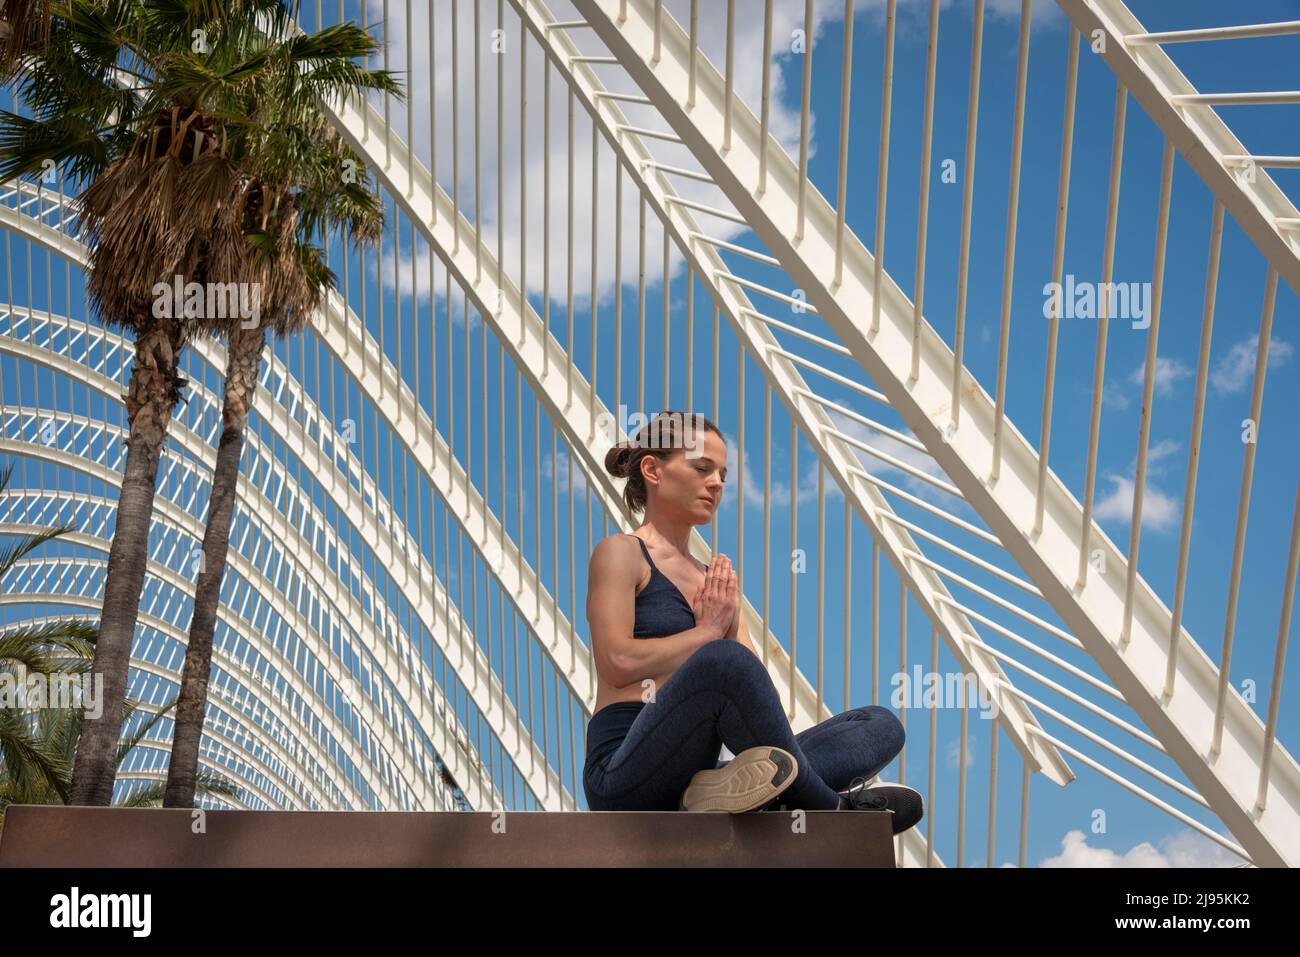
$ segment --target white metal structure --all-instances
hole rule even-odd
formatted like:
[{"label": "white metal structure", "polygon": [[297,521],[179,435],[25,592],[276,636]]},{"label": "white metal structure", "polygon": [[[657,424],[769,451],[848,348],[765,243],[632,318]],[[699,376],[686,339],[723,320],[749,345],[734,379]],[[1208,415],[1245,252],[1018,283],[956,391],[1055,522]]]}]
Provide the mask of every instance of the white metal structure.
[{"label": "white metal structure", "polygon": [[[949,267],[927,260],[940,3],[931,1],[911,291],[884,267],[888,218],[894,104],[895,0],[887,0],[882,36],[855,35],[852,1],[571,0],[576,13],[555,14],[542,0],[376,0],[391,62],[404,65],[417,110],[384,101],[330,104],[339,131],[375,170],[390,206],[391,243],[351,271],[312,329],[268,359],[254,408],[221,614],[204,763],[239,777],[245,806],[450,808],[449,778],[471,807],[575,809],[595,680],[577,583],[599,529],[635,527],[603,465],[608,423],[629,398],[625,366],[637,369],[634,410],[702,407],[696,375],[712,390],[711,417],[733,434],[738,506],[691,543],[701,561],[733,541],[748,627],[798,730],[887,690],[882,620],[896,628],[896,677],[918,668],[970,676],[991,703],[983,804],[969,777],[973,705],[897,706],[911,738],[892,777],[909,779],[923,746],[927,819],[899,843],[903,865],[966,864],[968,833],[985,842],[988,866],[1011,858],[997,824],[1018,837],[1018,863],[1029,864],[1030,780],[1039,772],[1056,792],[1103,787],[1133,808],[1154,809],[1256,865],[1300,864],[1300,768],[1279,741],[1285,656],[1300,549],[1300,495],[1286,505],[1288,549],[1246,552],[1246,530],[1260,440],[1244,444],[1220,656],[1211,658],[1186,618],[1197,486],[1225,217],[1238,224],[1265,268],[1248,418],[1260,427],[1272,325],[1286,287],[1300,293],[1300,212],[1266,169],[1300,166],[1300,157],[1252,155],[1213,108],[1242,102],[1289,104],[1296,93],[1202,94],[1177,70],[1166,44],[1293,37],[1297,23],[1149,33],[1119,0],[1059,0],[1068,35],[1051,279],[1064,275],[1077,102],[1099,76],[1080,60],[1095,49],[1115,90],[1101,282],[1115,279],[1117,237],[1130,98],[1161,133],[1154,264],[1127,548],[1101,530],[1097,490],[1109,319],[1097,323],[1083,482],[1050,466],[1061,320],[1049,315],[1045,372],[1028,387],[1043,410],[1036,444],[1010,422],[1022,367],[1009,361],[1032,17],[1026,0],[1019,20],[995,378],[986,382],[964,363],[967,312],[978,310],[971,241],[983,51],[993,27],[974,3],[952,343],[926,318],[924,294]],[[26,462],[0,508],[0,531],[70,520],[81,534],[4,583],[0,602],[25,620],[61,604],[93,608],[110,533],[126,344],[76,307],[70,269],[59,315],[50,262],[84,263],[73,204],[51,187],[15,182],[2,191],[8,277],[0,340],[0,453]],[[1152,429],[1161,358],[1158,336],[1177,155],[1209,194],[1213,212],[1174,587],[1139,560],[1145,491],[1158,456]],[[190,360],[193,397],[170,431],[131,689],[156,707],[179,676],[192,570],[219,423],[222,347],[197,342]],[[842,13],[834,203],[823,197],[810,170],[811,44],[802,56],[796,159],[774,131],[775,23],[798,23],[809,44],[827,7]],[[1273,672],[1260,682],[1262,716],[1229,677],[1246,562],[1280,566]],[[848,224],[852,131],[876,129],[853,94],[855,49],[868,40],[884,44],[870,252]],[[735,50],[738,17],[762,14],[762,78],[756,100],[742,97]],[[636,338],[624,338],[624,242],[637,245]],[[816,534],[801,527],[800,445],[816,467]],[[772,489],[774,405],[788,436],[788,485]],[[843,694],[824,681],[825,639],[839,617]],[[306,29],[354,16],[353,5],[303,4]],[[145,780],[161,768],[170,726],[131,772]],[[661,264],[660,318],[647,311],[647,254]],[[554,260],[564,262],[566,324],[552,323]],[[817,555],[808,584],[773,539]],[[826,608],[827,571],[842,571],[843,609]],[[843,499],[843,527],[827,535],[827,491]],[[928,649],[909,643],[912,602],[929,630]],[[32,250],[44,257],[42,310],[33,300]],[[1273,412],[1268,448],[1287,446],[1289,423]],[[662,373],[661,406],[647,400],[647,361]],[[697,285],[711,303],[712,328],[695,324]],[[683,310],[669,293],[678,261],[686,274]],[[731,390],[743,415],[720,414],[719,389]],[[860,657],[870,659],[868,692],[852,688]],[[816,603],[814,640],[797,612]],[[574,327],[580,288],[591,328]],[[854,556],[856,517],[871,558]],[[575,233],[589,243],[590,263],[575,259]],[[566,105],[567,150],[552,127]],[[240,680],[250,659],[268,684]]]}]

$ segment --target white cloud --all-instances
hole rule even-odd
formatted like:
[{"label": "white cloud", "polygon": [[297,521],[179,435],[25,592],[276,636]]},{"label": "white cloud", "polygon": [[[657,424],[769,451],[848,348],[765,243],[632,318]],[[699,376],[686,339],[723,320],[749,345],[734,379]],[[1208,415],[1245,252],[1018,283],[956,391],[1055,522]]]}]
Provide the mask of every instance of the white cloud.
[{"label": "white cloud", "polygon": [[[1008,33],[1010,45],[1014,51],[1021,12],[1021,0],[986,0],[986,22],[1005,21],[1014,29]],[[1031,30],[1036,33],[1043,29],[1063,25],[1067,22],[1064,15],[1052,0],[1032,0]],[[900,19],[909,13],[915,22],[910,28],[924,31],[927,26],[929,0],[899,0]],[[940,0],[941,26],[948,17],[969,17],[973,0]],[[859,13],[866,8],[883,14],[886,0],[855,0],[855,7]]]},{"label": "white cloud", "polygon": [[[743,486],[745,503],[748,508],[762,508],[764,500],[764,471],[761,455],[752,451],[744,457],[743,464],[738,468],[736,451],[739,447],[736,436],[723,429],[728,451],[729,472],[720,511],[735,506],[736,492],[743,470]],[[817,461],[810,451],[802,450],[798,460],[803,467],[798,479],[797,500],[800,504],[817,498]],[[791,503],[791,492],[788,466],[782,467],[773,462],[771,483],[771,505],[775,508],[788,509]],[[824,481],[827,503],[842,496],[838,484],[828,475]]]},{"label": "white cloud", "polygon": [[[1178,501],[1147,482],[1143,498],[1142,526],[1158,533],[1173,528],[1180,518],[1180,509]],[[1135,488],[1134,478],[1110,472],[1107,476],[1114,485],[1110,494],[1099,500],[1095,507],[1095,517],[1099,520],[1111,519],[1126,522],[1131,521]]]},{"label": "white cloud", "polygon": [[585,495],[588,484],[584,467],[571,467],[572,460],[561,443],[557,443],[557,449],[554,460],[549,449],[541,457],[542,479],[550,481],[553,475],[557,496],[567,498],[569,478],[572,474],[573,492],[575,507],[579,507],[581,496]]},{"label": "white cloud", "polygon": [[1129,398],[1121,388],[1108,381],[1103,387],[1102,402],[1103,406],[1119,409],[1124,409],[1129,407],[1131,403]]},{"label": "white cloud", "polygon": [[[1240,392],[1253,381],[1258,345],[1258,333],[1233,345],[1227,354],[1216,365],[1210,376],[1211,382],[1215,389],[1221,393],[1228,394]],[[1270,341],[1268,368],[1276,368],[1289,362],[1294,353],[1294,347],[1288,342],[1275,338]]]},{"label": "white cloud", "polygon": [[[1034,0],[1032,8],[1031,30],[1065,23],[1063,12],[1050,0]],[[987,13],[992,17],[1012,20],[1018,27],[1021,11],[1021,0],[988,0],[986,7]]]},{"label": "white cloud", "polygon": [[1171,439],[1160,439],[1149,445],[1148,452],[1148,473],[1153,474],[1162,474],[1165,470],[1161,463],[1180,449],[1181,445],[1178,441]]},{"label": "white cloud", "polygon": [[[1143,498],[1142,526],[1158,533],[1172,528],[1181,517],[1179,501],[1154,486],[1149,479],[1166,474],[1165,461],[1182,447],[1178,441],[1166,438],[1149,443],[1147,457],[1147,481]],[[1106,477],[1114,484],[1110,494],[1103,497],[1095,504],[1095,517],[1099,520],[1113,519],[1127,523],[1131,520],[1135,487],[1136,459],[1129,463],[1126,475],[1110,471]]]},{"label": "white cloud", "polygon": [[[737,479],[743,470],[744,475],[743,489],[746,508],[762,507],[764,496],[762,470],[751,469],[747,462],[743,467],[735,472]],[[771,502],[774,507],[788,508],[790,504],[790,488],[788,482],[783,482],[774,474],[771,483]],[[724,488],[723,499],[718,511],[734,508],[737,500],[735,482],[729,480],[726,484],[732,488]]]},{"label": "white cloud", "polygon": [[[1157,357],[1155,373],[1155,394],[1159,397],[1166,398],[1172,396],[1176,382],[1182,379],[1192,377],[1192,368],[1177,358]],[[1145,385],[1145,363],[1141,363],[1128,377],[1129,382],[1139,386]]]},{"label": "white cloud", "polygon": [[1040,863],[1040,867],[1137,868],[1211,867],[1226,867],[1241,863],[1241,859],[1216,843],[1187,828],[1157,841],[1157,846],[1145,841],[1122,853],[1107,848],[1090,846],[1086,835],[1078,829],[1071,830],[1061,840],[1062,852],[1058,855],[1046,858]]},{"label": "white cloud", "polygon": [[[951,770],[957,770],[961,762],[960,743],[960,736],[948,743],[946,754],[947,767]],[[967,735],[967,747],[965,764],[967,769],[975,766],[975,743],[973,735]]]}]

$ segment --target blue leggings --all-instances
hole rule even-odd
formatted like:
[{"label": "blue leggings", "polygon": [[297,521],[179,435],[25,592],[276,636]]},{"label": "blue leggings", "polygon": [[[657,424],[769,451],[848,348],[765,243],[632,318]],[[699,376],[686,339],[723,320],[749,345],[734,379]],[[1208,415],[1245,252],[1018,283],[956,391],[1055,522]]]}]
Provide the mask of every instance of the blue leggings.
[{"label": "blue leggings", "polygon": [[838,807],[838,792],[859,776],[873,777],[900,752],[906,735],[894,713],[880,706],[859,707],[839,714],[796,735],[790,726],[779,694],[761,660],[741,642],[718,639],[700,647],[681,664],[638,715],[617,750],[583,767],[583,785],[590,810],[622,810],[677,811],[682,794],[696,772],[725,765],[716,759],[723,743],[734,755],[756,746],[777,746],[792,754],[799,764],[795,782],[777,798],[788,807],[827,811]]}]

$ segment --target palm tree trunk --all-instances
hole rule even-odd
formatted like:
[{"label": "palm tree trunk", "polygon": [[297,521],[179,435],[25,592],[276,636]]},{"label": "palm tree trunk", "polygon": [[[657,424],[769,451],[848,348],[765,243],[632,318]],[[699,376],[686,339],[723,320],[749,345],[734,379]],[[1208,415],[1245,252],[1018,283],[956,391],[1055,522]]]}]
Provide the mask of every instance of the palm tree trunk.
[{"label": "palm tree trunk", "polygon": [[129,427],[128,448],[106,576],[99,638],[96,643],[92,674],[102,676],[104,705],[99,718],[86,715],[75,754],[71,804],[109,806],[115,781],[117,751],[132,643],[146,568],[158,464],[172,413],[186,383],[178,371],[183,339],[181,326],[172,319],[141,319],[137,325],[135,360],[125,398]]},{"label": "palm tree trunk", "polygon": [[198,764],[199,745],[204,723],[215,625],[225,567],[245,429],[256,386],[265,342],[264,326],[249,329],[238,328],[230,337],[223,400],[223,430],[220,437],[203,543],[202,562],[196,586],[195,602],[174,721],[174,735],[163,807],[193,808]]}]

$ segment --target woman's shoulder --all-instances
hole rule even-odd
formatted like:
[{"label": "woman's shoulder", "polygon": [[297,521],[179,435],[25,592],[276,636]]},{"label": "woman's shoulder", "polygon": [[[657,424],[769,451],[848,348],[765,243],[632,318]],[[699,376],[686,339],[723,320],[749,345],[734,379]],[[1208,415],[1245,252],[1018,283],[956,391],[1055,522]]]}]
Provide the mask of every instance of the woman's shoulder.
[{"label": "woman's shoulder", "polygon": [[604,581],[616,580],[632,584],[637,592],[646,582],[647,566],[638,543],[638,536],[623,533],[610,535],[595,544],[590,560],[589,579],[598,578]]},{"label": "woman's shoulder", "polygon": [[626,533],[617,533],[605,537],[597,542],[593,548],[592,560],[602,557],[631,556],[634,552],[638,558],[640,554],[637,536]]},{"label": "woman's shoulder", "polygon": [[615,533],[607,536],[596,543],[596,547],[604,546],[609,547],[606,543],[622,543],[612,547],[621,547],[624,545],[635,547],[639,537],[631,533]]}]

